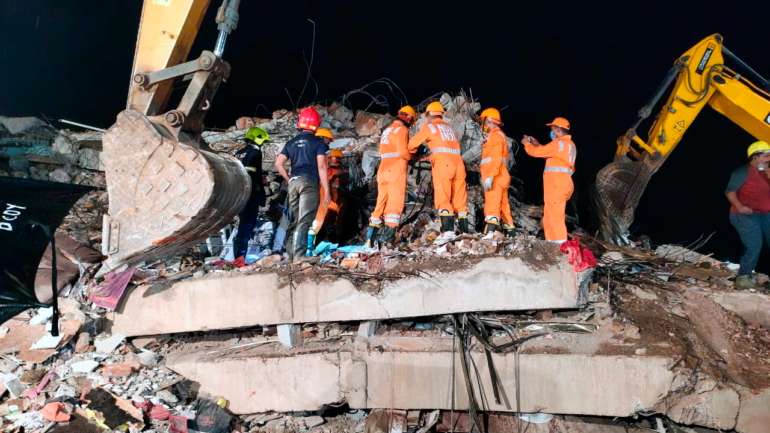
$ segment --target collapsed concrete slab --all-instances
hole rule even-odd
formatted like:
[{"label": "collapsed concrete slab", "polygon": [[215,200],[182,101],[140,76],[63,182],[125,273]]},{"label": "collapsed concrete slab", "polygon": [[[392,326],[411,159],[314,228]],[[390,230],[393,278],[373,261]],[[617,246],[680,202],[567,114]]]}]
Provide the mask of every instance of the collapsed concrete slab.
[{"label": "collapsed concrete slab", "polygon": [[[166,361],[169,368],[201,384],[202,390],[229,398],[231,411],[241,414],[268,411],[292,411],[315,410],[324,405],[344,401],[354,408],[445,409],[468,410],[469,402],[458,353],[452,354],[452,338],[393,338],[373,337],[366,346],[351,344],[342,349],[319,352],[320,347],[290,352],[264,346],[253,350],[235,354],[210,349],[189,353],[171,354]],[[671,371],[672,360],[664,357],[648,356],[524,353],[493,354],[494,367],[500,378],[502,394],[500,403],[494,401],[489,371],[483,352],[474,352],[472,356],[479,373],[472,378],[479,402],[485,401],[487,410],[509,412],[521,411],[610,416],[629,416],[639,411],[653,408],[671,389],[675,373]],[[480,377],[482,386],[478,386],[476,377]]]},{"label": "collapsed concrete slab", "polygon": [[710,295],[712,299],[726,309],[733,312],[749,323],[757,324],[765,327],[770,328],[770,296],[761,293],[739,292],[715,292]]},{"label": "collapsed concrete slab", "polygon": [[128,336],[149,335],[290,323],[373,320],[437,315],[461,312],[488,311],[509,311],[577,308],[586,296],[581,292],[578,276],[563,256],[558,255],[552,263],[534,265],[515,257],[490,257],[454,264],[451,260],[434,269],[421,268],[410,276],[382,279],[376,290],[364,287],[353,278],[340,273],[330,276],[299,273],[295,274],[278,273],[230,274],[222,277],[193,279],[179,282],[167,288],[140,287],[127,294],[121,309],[112,315],[113,331]]}]

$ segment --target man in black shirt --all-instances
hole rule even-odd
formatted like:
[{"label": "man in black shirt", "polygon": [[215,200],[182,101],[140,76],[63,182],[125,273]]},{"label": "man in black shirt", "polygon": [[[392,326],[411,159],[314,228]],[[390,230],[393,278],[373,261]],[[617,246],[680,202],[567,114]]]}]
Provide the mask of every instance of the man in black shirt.
[{"label": "man in black shirt", "polygon": [[234,257],[237,258],[246,255],[249,241],[255,227],[259,207],[264,206],[266,198],[263,185],[262,160],[261,146],[269,139],[269,134],[261,128],[252,127],[245,134],[246,147],[237,155],[251,178],[251,193],[246,205],[239,215],[239,224],[233,247]]},{"label": "man in black shirt", "polygon": [[[320,116],[313,107],[304,109],[299,113],[298,126],[300,133],[288,142],[276,158],[275,167],[278,172],[288,183],[288,197],[291,221],[287,233],[287,252],[291,261],[298,260],[305,256],[307,245],[307,235],[319,206],[319,183],[325,190],[329,192],[328,175],[328,167],[326,157],[328,147],[322,138],[315,136],[315,132],[320,125]],[[284,164],[288,161],[291,166],[291,177],[287,172]],[[330,199],[327,194],[324,198],[327,206]]]}]

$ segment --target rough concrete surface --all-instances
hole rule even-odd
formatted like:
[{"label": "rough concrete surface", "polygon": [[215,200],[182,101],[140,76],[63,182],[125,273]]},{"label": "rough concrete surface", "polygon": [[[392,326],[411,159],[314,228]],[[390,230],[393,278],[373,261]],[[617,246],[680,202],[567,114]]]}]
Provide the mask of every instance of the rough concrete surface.
[{"label": "rough concrete surface", "polygon": [[349,279],[339,278],[327,280],[309,279],[299,282],[292,282],[276,273],[262,273],[187,280],[162,289],[141,286],[128,294],[121,309],[112,316],[113,330],[127,336],[149,335],[287,323],[371,320],[434,315],[474,311],[513,311],[520,310],[574,308],[578,306],[579,290],[577,275],[562,257],[558,264],[543,270],[534,269],[518,258],[494,257],[483,259],[466,269],[454,271],[424,271],[431,276],[405,278],[385,283],[379,294],[358,289]]}]

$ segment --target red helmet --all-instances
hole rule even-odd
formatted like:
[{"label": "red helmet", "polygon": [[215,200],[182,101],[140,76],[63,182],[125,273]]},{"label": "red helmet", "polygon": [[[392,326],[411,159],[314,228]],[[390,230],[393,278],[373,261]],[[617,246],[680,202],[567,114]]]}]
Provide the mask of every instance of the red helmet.
[{"label": "red helmet", "polygon": [[311,131],[315,131],[320,125],[321,121],[320,116],[316,110],[312,107],[308,107],[301,110],[299,114],[298,123],[297,128]]}]

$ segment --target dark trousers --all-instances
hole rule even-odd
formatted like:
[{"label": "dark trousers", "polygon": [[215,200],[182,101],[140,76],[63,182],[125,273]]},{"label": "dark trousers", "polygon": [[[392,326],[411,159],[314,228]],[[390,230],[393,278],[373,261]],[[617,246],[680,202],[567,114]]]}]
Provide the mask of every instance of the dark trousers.
[{"label": "dark trousers", "polygon": [[295,260],[304,256],[307,248],[307,234],[313,221],[319,205],[319,182],[309,180],[304,177],[291,178],[293,179],[289,182],[288,193],[288,201],[290,212],[290,223],[287,232],[287,250],[290,260]]},{"label": "dark trousers", "polygon": [[255,203],[249,202],[239,215],[239,223],[233,247],[234,249],[234,257],[237,258],[241,256],[245,256],[248,248],[248,242],[251,238],[256,225],[259,206]]},{"label": "dark trousers", "polygon": [[770,213],[758,213],[747,215],[732,213],[730,216],[730,221],[737,231],[744,246],[744,252],[740,260],[740,266],[739,275],[751,275],[758,263],[764,240],[770,246]]}]

